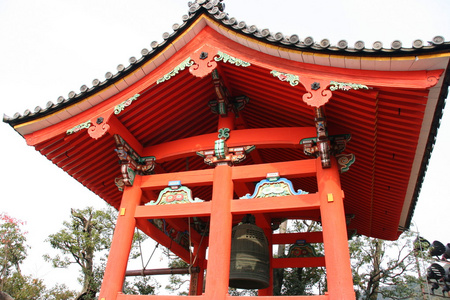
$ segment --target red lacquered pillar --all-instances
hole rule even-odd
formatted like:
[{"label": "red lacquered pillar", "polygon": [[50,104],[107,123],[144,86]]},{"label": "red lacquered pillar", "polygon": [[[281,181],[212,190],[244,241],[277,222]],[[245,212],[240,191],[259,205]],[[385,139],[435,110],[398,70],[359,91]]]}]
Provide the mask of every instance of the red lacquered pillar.
[{"label": "red lacquered pillar", "polygon": [[340,176],[337,163],[334,157],[331,158],[331,168],[323,169],[321,163],[320,156],[317,160],[317,175],[318,191],[320,198],[320,205],[321,219],[323,231],[323,236],[329,300],[340,299],[355,299],[355,294],[353,288],[353,284],[348,244],[346,223],[343,199],[343,193],[340,183]]},{"label": "red lacquered pillar", "polygon": [[208,262],[207,271],[205,292],[207,299],[224,300],[228,294],[230,262],[231,242],[232,219],[231,208],[231,201],[233,197],[232,167],[226,164],[222,164],[215,167],[213,178],[213,187],[211,209]]},{"label": "red lacquered pillar", "polygon": [[141,177],[136,175],[133,186],[125,186],[122,198],[121,205],[119,209],[119,214],[116,225],[105,271],[99,297],[100,300],[116,300],[118,293],[122,291],[122,288],[125,277],[126,270],[136,224],[136,221],[134,217],[136,208],[140,203],[142,192],[140,187],[141,181]]}]

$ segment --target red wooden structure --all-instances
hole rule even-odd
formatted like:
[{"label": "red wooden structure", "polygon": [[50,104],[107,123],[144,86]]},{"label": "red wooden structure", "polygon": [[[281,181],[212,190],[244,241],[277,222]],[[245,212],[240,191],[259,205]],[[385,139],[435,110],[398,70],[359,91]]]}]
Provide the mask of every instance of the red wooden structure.
[{"label": "red wooden structure", "polygon": [[[57,104],[4,118],[35,149],[118,210],[119,214],[99,299],[175,299],[179,296],[144,296],[126,295],[121,293],[135,226],[199,270],[191,275],[190,299],[227,299],[230,263],[231,229],[247,214],[254,215],[258,226],[264,230],[270,246],[277,244],[293,244],[298,240],[324,244],[324,257],[270,258],[270,268],[326,266],[328,294],[310,297],[321,299],[354,299],[347,239],[350,232],[385,239],[394,240],[409,227],[440,119],[449,81],[450,44],[437,36],[428,47],[416,40],[412,48],[404,48],[396,41],[389,50],[377,43],[369,50],[360,41],[352,49],[343,41],[332,47],[326,39],[317,44],[310,38],[300,41],[297,35],[287,37],[238,22],[224,13],[221,2],[197,0],[178,26],[150,51],[143,49],[141,59],[131,58],[129,67],[119,66],[117,74],[108,73],[104,81],[94,80],[92,87],[82,86],[80,93],[71,92],[68,99],[60,98]],[[323,232],[284,234],[273,234],[273,227],[283,219],[304,219],[321,221]],[[258,291],[262,299],[272,299],[272,286]],[[289,300],[311,298],[306,296],[290,296]]]}]

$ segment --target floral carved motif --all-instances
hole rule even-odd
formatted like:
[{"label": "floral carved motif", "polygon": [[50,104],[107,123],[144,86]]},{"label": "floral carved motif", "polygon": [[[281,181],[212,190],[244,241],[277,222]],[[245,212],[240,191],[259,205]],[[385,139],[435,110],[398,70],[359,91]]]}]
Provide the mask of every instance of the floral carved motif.
[{"label": "floral carved motif", "polygon": [[370,89],[365,85],[353,83],[348,83],[332,81],[330,83],[330,88],[328,88],[332,91],[341,90],[348,91],[352,89],[354,90],[365,89]]},{"label": "floral carved motif", "polygon": [[137,99],[140,95],[141,94],[136,94],[132,97],[130,97],[130,98],[115,106],[114,110],[114,114],[117,115],[121,113],[125,108],[131,105],[133,101],[137,100]]},{"label": "floral carved motif", "polygon": [[88,129],[91,125],[91,121],[89,120],[72,128],[66,131],[67,136],[68,135],[72,135],[71,134],[75,133],[84,129]]},{"label": "floral carved motif", "polygon": [[317,255],[313,246],[305,241],[300,239],[297,243],[290,246],[289,251],[287,257],[291,258],[306,257],[318,257],[321,255]]},{"label": "floral carved motif", "polygon": [[291,181],[285,178],[278,178],[274,181],[273,178],[263,179],[256,185],[253,195],[247,194],[239,199],[249,199],[270,197],[274,197],[294,195],[301,195],[309,193],[299,189],[296,193],[294,189]]},{"label": "floral carved motif", "polygon": [[171,185],[161,191],[159,195],[157,200],[153,200],[145,205],[162,205],[171,204],[190,203],[194,203],[203,202],[205,201],[198,198],[192,198],[192,191],[187,187],[181,185],[178,180],[179,185]]},{"label": "floral carved motif", "polygon": [[271,73],[274,77],[276,77],[281,81],[285,81],[289,83],[290,83],[291,86],[295,86],[299,84],[299,76],[291,74],[284,73],[274,70],[272,70]]},{"label": "floral carved motif", "polygon": [[188,67],[191,67],[193,64],[193,62],[191,58],[189,57],[186,59],[181,63],[173,69],[173,70],[166,74],[164,76],[157,80],[157,84],[159,84],[165,81],[170,79],[175,76],[181,71]]},{"label": "floral carved motif", "polygon": [[217,56],[213,59],[216,61],[222,61],[225,63],[233,64],[234,65],[238,66],[247,67],[251,65],[250,63],[234,57],[228,54],[218,51]]},{"label": "floral carved motif", "polygon": [[356,159],[354,154],[341,154],[336,156],[337,162],[339,166],[340,173],[343,173],[349,170],[350,166],[354,163]]},{"label": "floral carved motif", "polygon": [[223,140],[227,140],[230,136],[230,129],[228,128],[220,128],[218,132],[219,132],[218,137],[219,139]]}]

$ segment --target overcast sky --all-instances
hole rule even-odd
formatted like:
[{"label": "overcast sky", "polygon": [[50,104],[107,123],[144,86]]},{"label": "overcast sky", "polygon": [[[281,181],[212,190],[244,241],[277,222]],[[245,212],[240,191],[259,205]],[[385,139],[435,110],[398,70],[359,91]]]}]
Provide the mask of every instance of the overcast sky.
[{"label": "overcast sky", "polygon": [[[123,1],[101,0],[0,0],[0,112],[9,115],[39,106],[45,107],[48,101],[56,102],[59,95],[66,97],[70,91],[77,91],[84,84],[90,86],[93,79],[105,80],[104,74],[110,72],[115,73],[118,64],[128,65],[128,59],[132,56],[139,58],[142,48],[149,48],[152,41],[161,42],[163,32],[172,32],[172,24],[182,22],[181,17],[188,12],[187,0],[144,1],[132,0]],[[395,39],[402,40],[404,47],[410,47],[414,39],[422,39],[425,43],[438,34],[450,41],[450,0],[362,1],[312,1],[226,0],[226,11],[230,16],[262,29],[268,28],[273,32],[281,32],[286,35],[298,34],[301,39],[311,36],[317,41],[327,37],[333,45],[343,38],[353,45],[358,40],[363,40],[368,48],[379,39],[387,49]],[[56,270],[42,260],[42,254],[53,253],[44,241],[47,236],[61,229],[63,219],[68,219],[71,207],[83,208],[89,205],[98,208],[106,207],[104,202],[26,144],[24,139],[6,124],[0,124],[0,153],[2,167],[1,176],[0,211],[27,222],[28,242],[32,247],[22,272],[44,279],[48,287],[59,281],[79,290],[72,271]],[[423,236],[431,241],[438,239],[445,243],[450,242],[450,238],[445,223],[449,212],[450,185],[448,148],[450,144],[450,117],[448,111],[444,117],[416,210],[412,230],[418,228]]]}]

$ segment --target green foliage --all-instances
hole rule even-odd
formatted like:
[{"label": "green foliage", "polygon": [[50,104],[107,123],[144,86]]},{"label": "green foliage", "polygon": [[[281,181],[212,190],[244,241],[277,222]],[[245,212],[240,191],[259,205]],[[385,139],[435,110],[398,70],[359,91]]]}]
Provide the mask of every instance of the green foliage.
[{"label": "green foliage", "polygon": [[21,227],[25,224],[23,221],[16,219],[2,212],[0,215],[0,290],[2,290],[5,282],[11,275],[14,270],[20,274],[20,265],[27,256],[27,250],[29,247],[26,243],[26,232],[23,231]]},{"label": "green foliage", "polygon": [[56,284],[52,289],[46,290],[43,299],[50,300],[66,300],[73,299],[76,293],[68,288],[65,284]]},{"label": "green foliage", "polygon": [[81,270],[81,276],[79,279],[83,286],[81,294],[86,294],[86,298],[93,298],[100,287],[104,269],[104,263],[100,260],[100,256],[105,256],[107,251],[110,247],[117,213],[111,208],[103,210],[95,210],[91,207],[79,210],[71,209],[70,221],[63,221],[64,228],[54,234],[51,234],[47,240],[54,249],[58,249],[63,255],[57,255],[52,258],[48,255],[43,256],[45,260],[51,262],[54,267],[59,268],[64,268],[71,264],[77,264]]},{"label": "green foliage", "polygon": [[[173,292],[177,291],[178,296],[179,295],[188,295],[189,291],[189,287],[188,282],[189,284],[190,279],[189,275],[170,275],[169,279],[169,283],[165,286],[165,290],[166,289]],[[184,261],[180,258],[176,257],[175,258],[168,254],[169,259],[169,267],[172,268],[187,268],[189,265]],[[168,253],[168,250],[166,250],[167,252]]]},{"label": "green foliage", "polygon": [[151,277],[146,276],[142,277],[135,277],[132,283],[126,281],[125,286],[123,291],[125,294],[136,295],[154,295],[156,290],[156,289],[160,287],[159,284]]},{"label": "green foliage", "polygon": [[[79,295],[83,295],[83,299],[95,299],[95,295],[100,289],[106,265],[107,254],[110,248],[113,234],[117,217],[117,212],[111,207],[101,210],[95,210],[91,207],[77,210],[72,209],[69,221],[63,221],[63,229],[54,234],[51,234],[47,240],[53,248],[59,250],[60,254],[51,256],[47,254],[43,258],[52,264],[54,268],[65,268],[74,263],[80,267],[80,276],[78,279],[83,287]],[[134,286],[129,286],[129,293],[135,293],[146,294],[155,292],[150,287],[145,285],[148,279],[136,280]],[[145,240],[146,236],[137,232],[134,236],[134,241],[141,242]],[[140,254],[134,246],[130,254],[130,259],[138,258]],[[54,298],[57,299],[65,299],[63,298]]]},{"label": "green foliage", "polygon": [[417,268],[415,254],[413,247],[413,239],[415,238],[411,232],[404,232],[397,241],[385,241],[361,236],[355,237],[349,242],[355,290],[357,295],[358,299],[377,299],[378,295],[388,299],[413,299],[421,296],[420,286],[421,282],[417,274]]},{"label": "green foliage", "polygon": [[[279,295],[313,295],[318,293],[323,294],[326,289],[325,268],[289,268],[287,269],[274,269],[274,294]],[[314,221],[294,220],[286,227],[286,232],[313,232],[322,230],[320,224]],[[277,256],[280,257],[287,257],[285,245],[279,245]],[[315,249],[316,253],[323,254],[323,244],[314,244],[312,245]],[[280,225],[280,233],[284,232],[284,225]]]},{"label": "green foliage", "polygon": [[30,276],[23,276],[18,272],[14,272],[4,281],[2,290],[7,293],[16,300],[33,300],[44,299],[42,297],[45,290],[45,286],[42,280],[33,278]]}]

